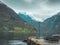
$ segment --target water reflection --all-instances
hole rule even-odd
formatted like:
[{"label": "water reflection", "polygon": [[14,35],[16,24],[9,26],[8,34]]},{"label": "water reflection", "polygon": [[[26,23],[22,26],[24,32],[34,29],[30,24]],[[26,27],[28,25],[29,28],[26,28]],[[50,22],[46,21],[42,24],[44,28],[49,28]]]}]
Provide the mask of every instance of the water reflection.
[{"label": "water reflection", "polygon": [[19,40],[0,40],[0,45],[26,45],[28,44]]}]

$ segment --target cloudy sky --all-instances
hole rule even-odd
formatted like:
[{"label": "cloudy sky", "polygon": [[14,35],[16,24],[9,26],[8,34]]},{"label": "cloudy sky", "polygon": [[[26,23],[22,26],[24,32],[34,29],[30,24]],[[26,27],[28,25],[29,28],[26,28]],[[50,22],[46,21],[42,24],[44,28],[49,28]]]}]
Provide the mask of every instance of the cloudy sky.
[{"label": "cloudy sky", "polygon": [[51,17],[52,16],[58,12],[60,11],[60,0],[0,0],[1,1],[3,2],[11,8],[17,13],[22,12],[20,13],[25,13],[32,17],[34,19],[38,21],[42,21],[46,19],[47,18]]}]

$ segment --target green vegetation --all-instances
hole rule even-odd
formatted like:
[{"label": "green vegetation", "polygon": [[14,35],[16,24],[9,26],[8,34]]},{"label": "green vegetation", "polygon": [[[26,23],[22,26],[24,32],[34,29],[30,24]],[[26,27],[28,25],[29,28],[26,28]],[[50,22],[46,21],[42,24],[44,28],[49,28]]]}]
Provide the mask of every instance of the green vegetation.
[{"label": "green vegetation", "polygon": [[[26,36],[26,38],[31,35],[32,35],[33,31],[34,33],[35,28],[26,22],[24,21],[26,20],[21,19],[13,10],[4,4],[0,4],[0,40],[1,38],[5,39],[9,39],[7,38],[12,39],[13,38],[14,40],[14,38],[18,39],[22,39],[20,38],[25,39]],[[25,25],[25,23],[26,23],[26,24]]]},{"label": "green vegetation", "polygon": [[31,30],[25,28],[21,28],[20,26],[20,28],[16,27],[15,28],[16,33],[25,34],[31,33]]}]

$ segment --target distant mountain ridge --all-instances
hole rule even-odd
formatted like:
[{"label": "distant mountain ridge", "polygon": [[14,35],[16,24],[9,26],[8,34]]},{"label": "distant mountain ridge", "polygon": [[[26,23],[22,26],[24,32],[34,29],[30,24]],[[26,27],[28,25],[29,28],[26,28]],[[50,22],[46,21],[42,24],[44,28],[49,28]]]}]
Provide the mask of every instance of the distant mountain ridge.
[{"label": "distant mountain ridge", "polygon": [[21,18],[27,22],[28,23],[35,27],[37,29],[39,24],[40,23],[34,20],[29,16],[21,13],[18,14],[20,17]]},{"label": "distant mountain ridge", "polygon": [[[60,12],[51,17],[46,19],[44,22],[40,22],[40,23],[34,20],[32,20],[32,18],[27,15],[19,13],[18,15],[28,23],[32,25],[38,30],[39,27],[40,29],[40,35],[42,36],[46,36],[58,33],[60,33]],[[39,26],[40,24],[40,28]]]},{"label": "distant mountain ridge", "polygon": [[42,23],[41,28],[43,35],[49,35],[56,34],[60,34],[60,12],[51,17],[47,19]]}]

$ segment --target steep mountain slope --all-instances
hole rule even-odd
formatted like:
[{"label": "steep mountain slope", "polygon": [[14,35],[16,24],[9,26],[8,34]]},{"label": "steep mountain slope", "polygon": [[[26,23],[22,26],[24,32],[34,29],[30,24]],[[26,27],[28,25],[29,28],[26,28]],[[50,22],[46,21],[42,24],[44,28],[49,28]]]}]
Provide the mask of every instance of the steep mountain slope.
[{"label": "steep mountain slope", "polygon": [[60,33],[60,11],[59,13],[47,19],[43,22],[41,26],[41,30],[43,30],[42,33],[43,31],[43,35],[47,35],[58,34]]},{"label": "steep mountain slope", "polygon": [[[22,19],[10,8],[1,2],[0,3],[0,26],[7,27],[12,26],[10,27],[15,26],[23,27],[24,26],[24,22],[27,23]],[[29,25],[28,22],[27,24]],[[31,25],[30,24],[30,26],[31,26]]]},{"label": "steep mountain slope", "polygon": [[[11,37],[11,36],[14,37],[14,34],[19,34],[18,36],[17,35],[15,35],[16,37],[19,37],[19,40],[21,37],[27,37],[27,36],[23,36],[23,35],[22,36],[20,36],[21,31],[23,32],[24,35],[26,35],[26,34],[24,34],[24,33],[27,33],[28,31],[30,31],[27,35],[30,35],[31,34],[32,35],[32,33],[30,33],[30,32],[34,32],[35,28],[29,24],[24,21],[24,20],[19,17],[19,16],[10,8],[8,6],[1,2],[0,2],[0,35],[2,34],[2,36],[0,36],[1,39],[3,35],[5,39],[5,37],[7,38],[7,37]],[[14,30],[15,32],[19,32],[19,33],[14,33]],[[11,32],[11,33],[8,33]],[[27,32],[26,31],[27,30]],[[20,31],[21,30],[21,31]],[[23,31],[22,30],[23,30]],[[34,34],[33,34],[34,35]],[[19,36],[20,36],[20,37]],[[25,39],[25,38],[24,38]]]},{"label": "steep mountain slope", "polygon": [[18,15],[21,17],[19,18],[21,18],[27,22],[28,23],[35,27],[37,29],[38,29],[39,23],[39,22],[32,19],[32,18],[27,15],[19,13]]},{"label": "steep mountain slope", "polygon": [[10,8],[8,7],[4,4],[0,2],[0,28],[1,30],[1,26],[4,30],[7,29],[8,31],[8,27],[19,26],[21,26],[18,24],[22,22],[22,18],[21,20],[16,13]]}]

